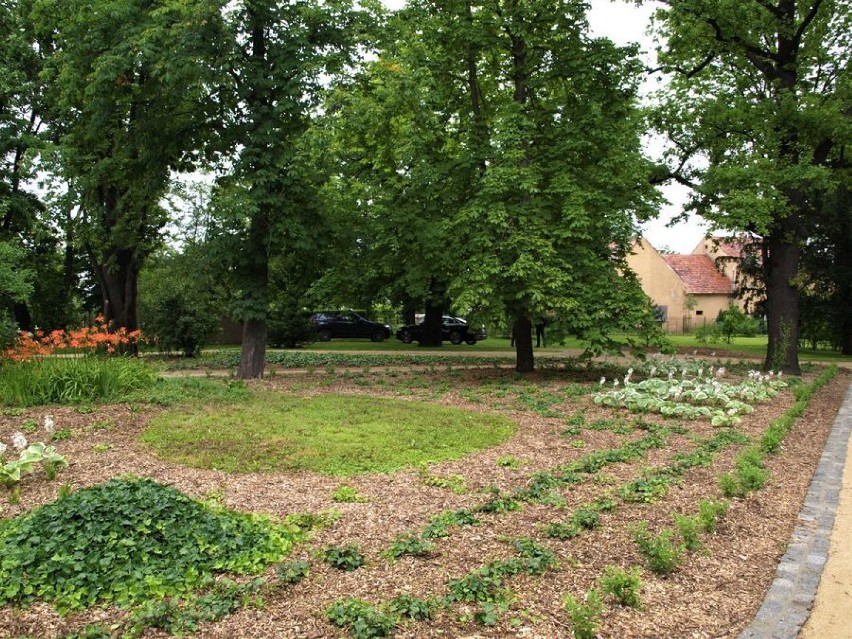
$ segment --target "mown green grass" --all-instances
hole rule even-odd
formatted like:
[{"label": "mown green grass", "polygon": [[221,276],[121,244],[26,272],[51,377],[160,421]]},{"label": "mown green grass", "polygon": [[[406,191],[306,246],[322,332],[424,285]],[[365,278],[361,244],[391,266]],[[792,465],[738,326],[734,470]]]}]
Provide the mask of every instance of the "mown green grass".
[{"label": "mown green grass", "polygon": [[312,398],[284,396],[271,393],[259,393],[249,402],[168,412],[154,418],[141,438],[166,460],[195,467],[214,468],[230,472],[272,472],[304,469],[322,473],[344,476],[367,472],[386,472],[434,461],[459,458],[474,451],[501,443],[513,434],[516,425],[507,418],[416,402],[353,396],[328,395]]}]

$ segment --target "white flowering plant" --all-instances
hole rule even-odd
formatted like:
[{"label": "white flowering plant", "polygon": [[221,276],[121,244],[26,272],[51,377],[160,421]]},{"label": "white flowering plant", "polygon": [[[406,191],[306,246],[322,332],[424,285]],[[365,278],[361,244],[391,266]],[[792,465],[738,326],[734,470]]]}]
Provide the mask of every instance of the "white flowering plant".
[{"label": "white flowering plant", "polygon": [[[723,367],[717,368],[696,362],[684,367],[649,367],[647,378],[637,383],[631,383],[632,370],[623,378],[624,385],[619,387],[618,380],[614,380],[612,390],[604,391],[605,379],[600,385],[600,389],[593,397],[595,403],[612,407],[623,407],[634,412],[650,412],[686,419],[710,418],[713,426],[734,426],[740,422],[740,415],[753,412],[753,403],[766,401],[776,396],[787,384],[773,373],[763,374],[757,371],[751,371],[745,380],[738,382],[722,382],[727,372]],[[665,374],[665,378],[655,377],[658,372]]]},{"label": "white flowering plant", "polygon": [[[19,452],[18,458],[6,462],[5,455],[9,447],[4,443],[0,442],[0,484],[8,488],[15,488],[20,482],[24,474],[32,473],[37,465],[42,464],[48,479],[53,479],[58,469],[68,465],[67,460],[53,447],[41,442],[29,444],[24,433],[16,432],[11,437],[12,446]],[[49,436],[52,436],[55,425],[52,419],[49,415],[45,420],[44,426]]]}]

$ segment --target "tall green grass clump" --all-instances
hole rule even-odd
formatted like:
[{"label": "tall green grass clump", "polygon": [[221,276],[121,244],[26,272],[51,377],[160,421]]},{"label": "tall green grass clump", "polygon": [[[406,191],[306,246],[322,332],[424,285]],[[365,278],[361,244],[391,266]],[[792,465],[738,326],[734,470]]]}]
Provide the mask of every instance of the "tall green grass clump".
[{"label": "tall green grass clump", "polygon": [[124,398],[127,394],[148,388],[155,383],[156,372],[139,359],[120,357],[101,358],[93,357],[75,357],[61,358],[57,357],[17,362],[8,362],[0,367],[0,404],[19,406],[33,406],[49,404],[75,404],[116,401]]}]

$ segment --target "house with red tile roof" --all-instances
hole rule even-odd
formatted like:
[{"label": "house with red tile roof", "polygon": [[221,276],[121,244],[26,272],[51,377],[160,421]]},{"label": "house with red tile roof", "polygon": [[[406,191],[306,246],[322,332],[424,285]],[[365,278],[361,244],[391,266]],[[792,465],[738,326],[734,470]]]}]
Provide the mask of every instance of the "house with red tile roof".
[{"label": "house with red tile roof", "polygon": [[728,276],[711,255],[701,252],[685,255],[661,254],[644,238],[639,238],[634,244],[632,253],[627,257],[627,263],[639,278],[645,292],[659,310],[664,322],[664,327],[671,332],[687,332],[701,325],[715,322],[720,312],[726,310],[732,304],[738,304],[735,294],[734,279]]}]

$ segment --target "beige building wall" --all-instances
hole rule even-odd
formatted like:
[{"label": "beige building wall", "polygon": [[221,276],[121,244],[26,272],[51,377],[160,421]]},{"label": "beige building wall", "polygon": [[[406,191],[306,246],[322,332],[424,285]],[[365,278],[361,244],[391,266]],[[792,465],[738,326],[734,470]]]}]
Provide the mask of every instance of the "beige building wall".
[{"label": "beige building wall", "polygon": [[682,281],[663,260],[658,251],[657,252],[644,237],[634,243],[633,252],[627,256],[627,264],[637,275],[644,291],[655,305],[666,307],[669,319],[681,318],[687,314],[685,307],[686,295]]},{"label": "beige building wall", "polygon": [[691,310],[687,308],[687,294],[683,281],[671,268],[662,257],[644,237],[634,242],[633,253],[627,256],[627,263],[637,275],[644,291],[651,299],[654,305],[666,307],[668,319],[669,330],[681,330],[683,318],[689,318],[692,327],[715,322],[720,312],[727,309],[731,302],[730,296],[719,294],[702,294],[693,296],[694,306]]}]

